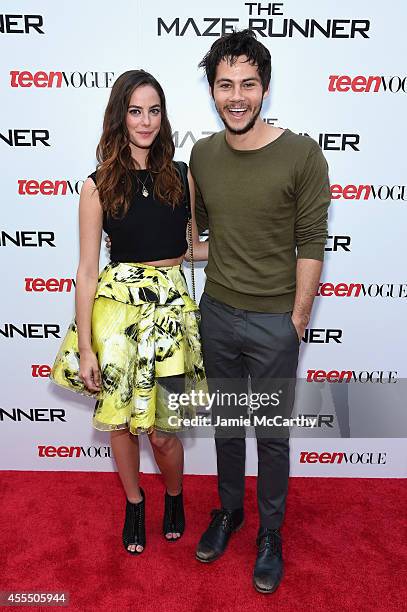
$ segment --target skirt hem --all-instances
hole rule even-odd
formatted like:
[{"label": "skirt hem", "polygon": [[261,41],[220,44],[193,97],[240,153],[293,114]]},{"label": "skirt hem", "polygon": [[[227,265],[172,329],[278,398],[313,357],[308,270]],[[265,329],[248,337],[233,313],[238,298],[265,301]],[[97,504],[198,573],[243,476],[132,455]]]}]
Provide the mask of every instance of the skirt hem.
[{"label": "skirt hem", "polygon": [[60,382],[53,377],[52,373],[47,377],[49,378],[51,382],[64,389],[80,395],[98,400],[98,398],[99,392],[83,391],[70,386],[68,384]]},{"label": "skirt hem", "polygon": [[127,423],[115,425],[113,424],[102,423],[96,419],[92,419],[92,424],[95,429],[99,431],[114,431],[128,429],[131,434],[134,435],[150,434],[154,431],[157,431],[165,433],[179,433],[187,430],[188,428],[185,427],[181,428],[171,428],[167,429],[160,427],[154,425],[148,428],[137,427],[137,428],[132,427]]}]

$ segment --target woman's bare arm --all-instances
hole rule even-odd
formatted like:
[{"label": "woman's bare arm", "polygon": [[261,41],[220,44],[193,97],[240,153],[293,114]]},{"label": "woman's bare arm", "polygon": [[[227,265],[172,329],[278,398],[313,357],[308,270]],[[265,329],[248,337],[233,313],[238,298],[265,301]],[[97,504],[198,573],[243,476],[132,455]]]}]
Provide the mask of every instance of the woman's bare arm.
[{"label": "woman's bare arm", "polygon": [[91,321],[94,297],[96,290],[99,272],[99,261],[103,216],[98,194],[92,179],[88,178],[85,182],[81,191],[79,207],[80,255],[80,259],[76,277],[76,294],[75,298],[78,335],[78,345],[80,356],[80,374],[88,388],[94,391],[98,390],[100,383],[100,375],[96,359],[91,347]]}]

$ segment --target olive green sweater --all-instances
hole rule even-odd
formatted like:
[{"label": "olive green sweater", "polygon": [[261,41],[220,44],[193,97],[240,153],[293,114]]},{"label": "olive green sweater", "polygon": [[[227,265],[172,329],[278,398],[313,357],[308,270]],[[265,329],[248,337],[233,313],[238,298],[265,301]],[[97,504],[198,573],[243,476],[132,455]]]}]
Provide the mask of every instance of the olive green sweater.
[{"label": "olive green sweater", "polygon": [[330,193],[327,163],[318,144],[312,138],[297,135],[287,129],[277,139],[260,149],[244,151],[232,149],[228,144],[223,131],[198,141],[192,149],[190,167],[196,186],[196,215],[199,231],[209,228],[209,259],[205,269],[206,277],[205,291],[214,298],[233,307],[253,311],[278,313],[292,310],[296,292],[296,257],[323,260],[327,231],[327,210],[330,200]]}]

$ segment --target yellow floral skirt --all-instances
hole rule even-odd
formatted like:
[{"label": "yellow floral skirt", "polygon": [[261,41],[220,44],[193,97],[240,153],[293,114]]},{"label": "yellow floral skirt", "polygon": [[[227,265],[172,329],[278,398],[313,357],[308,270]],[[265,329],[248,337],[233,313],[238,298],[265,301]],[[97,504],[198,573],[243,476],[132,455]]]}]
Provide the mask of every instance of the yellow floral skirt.
[{"label": "yellow floral skirt", "polygon": [[114,262],[107,265],[99,276],[92,314],[92,347],[98,359],[102,380],[102,390],[97,393],[90,392],[79,377],[79,358],[77,329],[75,320],[71,323],[55,360],[50,376],[53,382],[72,391],[97,398],[93,419],[94,428],[101,430],[111,430],[127,428],[134,434],[145,432],[149,433],[154,429],[169,432],[183,430],[183,419],[194,415],[194,405],[186,401],[177,406],[176,397],[181,393],[189,393],[193,390],[205,389],[206,385],[199,331],[200,316],[197,304],[189,296],[186,280],[181,266],[165,267],[156,267],[138,263],[120,263]]}]

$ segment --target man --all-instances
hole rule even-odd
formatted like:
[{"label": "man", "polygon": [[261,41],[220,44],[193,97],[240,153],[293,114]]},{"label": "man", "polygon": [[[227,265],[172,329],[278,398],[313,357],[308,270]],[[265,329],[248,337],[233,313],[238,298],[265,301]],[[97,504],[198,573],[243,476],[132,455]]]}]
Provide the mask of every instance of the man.
[{"label": "man", "polygon": [[[223,36],[215,42],[200,64],[205,69],[211,94],[225,130],[197,142],[192,149],[190,167],[196,186],[196,217],[200,232],[209,227],[210,243],[205,289],[200,304],[202,320],[201,331],[206,370],[209,380],[221,379],[240,391],[246,387],[249,373],[252,390],[262,390],[273,380],[295,380],[300,342],[308,322],[320,277],[327,233],[327,210],[330,198],[327,164],[317,143],[313,140],[264,123],[260,116],[263,100],[268,95],[271,71],[270,53],[248,29]],[[279,586],[283,571],[282,546],[280,531],[284,515],[289,473],[289,442],[287,434],[276,438],[257,431],[258,471],[257,490],[260,521],[257,541],[258,553],[253,574],[254,588],[263,593],[271,593]],[[234,433],[217,426],[215,434],[221,509],[212,511],[212,518],[198,545],[195,557],[202,562],[213,562],[224,553],[231,535],[243,525],[244,515],[245,438],[243,428],[235,428]],[[288,388],[286,400],[292,408],[293,397]]]}]

